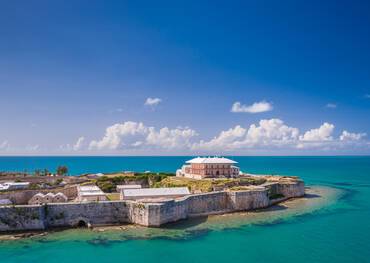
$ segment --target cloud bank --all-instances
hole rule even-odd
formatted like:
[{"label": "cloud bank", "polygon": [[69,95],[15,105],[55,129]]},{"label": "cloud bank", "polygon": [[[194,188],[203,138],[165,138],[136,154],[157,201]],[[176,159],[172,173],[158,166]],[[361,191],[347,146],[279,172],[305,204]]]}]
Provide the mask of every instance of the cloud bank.
[{"label": "cloud bank", "polygon": [[241,154],[255,150],[266,150],[293,149],[297,151],[307,149],[326,150],[331,149],[331,150],[355,147],[370,146],[364,139],[366,135],[365,133],[354,133],[344,130],[337,139],[333,135],[335,127],[332,123],[325,122],[318,127],[302,132],[298,128],[286,125],[282,119],[274,119],[262,119],[256,124],[252,124],[248,127],[244,127],[240,125],[221,131],[217,136],[209,140],[199,140],[197,131],[187,127],[183,128],[180,127],[172,129],[167,127],[160,128],[150,127],[141,122],[134,122],[130,121],[122,123],[118,123],[111,126],[107,127],[104,136],[100,139],[91,141],[88,148],[91,151],[103,151],[105,150],[129,152],[136,149],[145,150],[151,153],[155,150],[176,153],[177,150],[182,150],[190,154],[203,153],[217,154],[218,153],[232,153]]},{"label": "cloud bank", "polygon": [[[301,154],[310,153],[319,154],[323,152],[329,153],[354,152],[360,150],[365,153],[370,151],[370,142],[366,139],[367,133],[357,133],[344,130],[334,136],[335,125],[325,121],[318,127],[302,131],[295,127],[286,124],[283,120],[276,118],[263,119],[248,126],[238,125],[221,131],[211,139],[201,139],[197,131],[188,127],[155,127],[146,125],[142,122],[128,121],[111,125],[107,127],[101,137],[87,140],[85,136],[81,136],[73,143],[59,146],[59,152],[75,154],[134,154],[155,155],[168,154],[172,155],[185,154],[193,155],[202,154],[228,154],[247,155],[259,153],[276,154]],[[44,149],[35,144],[24,147],[23,151],[36,153]],[[0,152],[8,153],[12,151],[7,141],[3,141],[0,145]],[[22,152],[22,148],[13,148],[14,152]]]}]

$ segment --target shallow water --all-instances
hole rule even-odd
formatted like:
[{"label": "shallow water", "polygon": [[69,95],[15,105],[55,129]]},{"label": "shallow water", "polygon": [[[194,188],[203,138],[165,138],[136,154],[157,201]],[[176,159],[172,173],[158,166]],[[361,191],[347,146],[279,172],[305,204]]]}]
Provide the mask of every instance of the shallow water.
[{"label": "shallow water", "polygon": [[[370,262],[370,157],[238,157],[243,170],[262,173],[294,174],[302,177],[316,192],[310,198],[293,200],[274,208],[253,213],[232,214],[195,219],[170,225],[163,229],[136,228],[128,226],[124,229],[109,229],[102,232],[95,232],[87,230],[71,230],[54,233],[48,236],[16,241],[4,241],[0,243],[0,262],[90,262],[149,262],[223,262],[227,261],[244,262]],[[159,157],[164,167],[178,157]],[[123,157],[122,161],[128,161]],[[158,159],[152,162],[158,163]]]}]

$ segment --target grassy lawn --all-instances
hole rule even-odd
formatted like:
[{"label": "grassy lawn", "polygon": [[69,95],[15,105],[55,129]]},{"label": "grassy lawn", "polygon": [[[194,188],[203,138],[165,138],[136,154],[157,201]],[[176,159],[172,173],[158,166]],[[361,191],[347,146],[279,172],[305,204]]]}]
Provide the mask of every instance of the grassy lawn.
[{"label": "grassy lawn", "polygon": [[120,200],[120,194],[118,193],[108,193],[107,196],[108,200],[113,201]]},{"label": "grassy lawn", "polygon": [[210,192],[214,190],[230,188],[239,186],[258,185],[263,184],[266,180],[262,178],[247,177],[243,178],[231,179],[224,178],[220,179],[205,179],[199,180],[181,177],[167,177],[162,180],[154,184],[154,187],[187,187],[193,192]]}]

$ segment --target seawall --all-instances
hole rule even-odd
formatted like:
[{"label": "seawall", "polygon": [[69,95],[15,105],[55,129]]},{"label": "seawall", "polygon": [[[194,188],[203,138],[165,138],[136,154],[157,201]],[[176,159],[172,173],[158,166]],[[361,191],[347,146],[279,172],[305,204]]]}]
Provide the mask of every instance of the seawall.
[{"label": "seawall", "polygon": [[[44,230],[49,228],[64,227],[73,227],[83,224],[95,226],[100,225],[109,225],[129,223],[157,227],[167,223],[198,216],[251,210],[264,208],[276,203],[290,198],[299,197],[304,195],[304,184],[301,180],[293,182],[287,182],[271,183],[263,187],[252,187],[248,190],[234,191],[224,191],[201,194],[194,194],[180,199],[157,202],[123,201],[112,201],[81,203],[64,203],[41,205],[30,205],[8,206],[0,207],[0,231],[11,231]],[[277,199],[271,199],[271,197],[278,194],[281,196]]]}]

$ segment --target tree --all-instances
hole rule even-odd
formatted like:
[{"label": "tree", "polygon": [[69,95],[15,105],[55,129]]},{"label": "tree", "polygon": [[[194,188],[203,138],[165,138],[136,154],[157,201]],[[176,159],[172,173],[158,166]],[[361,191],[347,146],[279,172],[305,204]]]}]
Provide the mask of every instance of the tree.
[{"label": "tree", "polygon": [[60,175],[66,175],[68,172],[68,167],[63,165],[62,166],[58,166],[57,170],[57,174]]},{"label": "tree", "polygon": [[42,173],[39,175],[44,176],[46,176],[50,174],[49,170],[48,169],[44,169]]},{"label": "tree", "polygon": [[37,169],[34,171],[34,175],[37,176],[41,176],[42,172],[41,170]]}]

